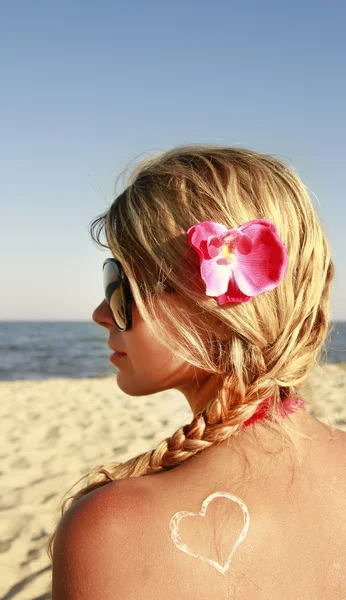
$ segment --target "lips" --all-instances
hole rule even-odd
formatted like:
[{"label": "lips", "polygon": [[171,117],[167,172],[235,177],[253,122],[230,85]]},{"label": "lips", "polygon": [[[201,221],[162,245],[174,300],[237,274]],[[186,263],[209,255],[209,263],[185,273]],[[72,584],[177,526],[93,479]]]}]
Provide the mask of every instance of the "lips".
[{"label": "lips", "polygon": [[118,365],[118,363],[122,361],[123,358],[127,357],[127,354],[123,353],[120,353],[116,351],[112,353],[109,358],[112,363],[116,365]]}]

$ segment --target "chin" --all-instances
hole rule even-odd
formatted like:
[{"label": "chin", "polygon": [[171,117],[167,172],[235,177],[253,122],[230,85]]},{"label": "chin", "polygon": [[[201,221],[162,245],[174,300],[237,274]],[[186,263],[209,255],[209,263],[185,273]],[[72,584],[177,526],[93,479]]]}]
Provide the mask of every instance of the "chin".
[{"label": "chin", "polygon": [[163,390],[159,386],[150,385],[149,383],[145,384],[143,382],[137,382],[133,376],[128,376],[124,374],[119,370],[117,373],[117,382],[119,389],[129,396],[137,397],[150,395],[155,394]]}]

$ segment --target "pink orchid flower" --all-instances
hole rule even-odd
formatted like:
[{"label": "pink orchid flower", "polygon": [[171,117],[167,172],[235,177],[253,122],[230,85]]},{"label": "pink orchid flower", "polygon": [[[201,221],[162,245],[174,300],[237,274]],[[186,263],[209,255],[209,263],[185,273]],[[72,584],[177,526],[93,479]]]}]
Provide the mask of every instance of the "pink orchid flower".
[{"label": "pink orchid flower", "polygon": [[206,295],[216,297],[219,305],[249,301],[255,296],[267,291],[272,290],[280,283],[284,276],[288,265],[287,251],[285,246],[279,237],[275,224],[264,219],[256,219],[245,223],[238,228],[229,230],[222,224],[210,221],[205,221],[191,227],[187,231],[189,244],[199,254],[201,275],[206,285]]}]

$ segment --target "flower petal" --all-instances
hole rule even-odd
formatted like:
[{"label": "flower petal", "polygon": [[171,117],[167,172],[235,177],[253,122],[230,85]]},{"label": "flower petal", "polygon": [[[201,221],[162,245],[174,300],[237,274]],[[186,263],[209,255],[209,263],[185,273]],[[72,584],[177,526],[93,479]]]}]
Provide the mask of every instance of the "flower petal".
[{"label": "flower petal", "polygon": [[252,296],[248,296],[243,293],[240,289],[235,278],[233,272],[229,281],[227,292],[217,297],[217,301],[219,305],[227,304],[232,303],[237,303],[246,302],[252,299]]},{"label": "flower petal", "polygon": [[237,262],[234,266],[234,272],[236,280],[242,292],[249,296],[254,296],[267,291],[274,289],[283,278],[287,268],[288,262],[286,247],[281,241],[276,232],[276,227],[268,226],[266,222],[258,222],[264,220],[257,220],[253,224],[246,227],[246,233],[252,240],[253,244],[252,251],[246,255],[236,252]]},{"label": "flower petal", "polygon": [[256,225],[260,225],[267,228],[272,229],[278,236],[278,231],[276,225],[272,222],[265,219],[254,219],[254,220],[247,222],[243,223],[239,228],[239,230],[243,232],[248,234],[249,233],[245,230],[250,227],[251,227],[251,231],[253,231],[253,226]]},{"label": "flower petal", "polygon": [[214,259],[203,260],[201,266],[201,275],[207,286],[206,289],[206,295],[211,296],[218,296],[225,293],[228,287],[229,281],[232,271],[232,265],[225,260],[219,259],[218,261]]},{"label": "flower petal", "polygon": [[187,231],[189,244],[197,251],[201,259],[210,259],[211,257],[208,251],[208,246],[207,242],[209,237],[217,237],[228,230],[224,225],[215,222],[209,221],[205,221],[191,227]]},{"label": "flower petal", "polygon": [[248,254],[252,251],[253,243],[251,238],[246,234],[240,233],[239,237],[237,238],[235,246],[237,251],[241,253],[242,254]]},{"label": "flower petal", "polygon": [[210,236],[207,241],[206,244],[208,254],[209,258],[215,258],[219,256],[220,254],[221,248],[223,244],[220,241],[219,237],[215,236]]}]

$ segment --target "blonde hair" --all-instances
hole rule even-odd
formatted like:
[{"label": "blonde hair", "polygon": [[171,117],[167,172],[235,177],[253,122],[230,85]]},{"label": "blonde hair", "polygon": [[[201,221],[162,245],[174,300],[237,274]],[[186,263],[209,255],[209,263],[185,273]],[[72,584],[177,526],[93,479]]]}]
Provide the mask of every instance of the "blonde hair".
[{"label": "blonde hair", "polygon": [[[116,462],[95,468],[87,474],[87,485],[63,502],[61,512],[65,512],[67,502],[72,499],[71,505],[93,490],[114,480],[148,475],[175,467],[210,446],[239,433],[243,423],[253,415],[263,400],[272,396],[272,410],[262,426],[268,427],[273,422],[283,399],[299,395],[300,388],[321,356],[322,346],[328,334],[330,285],[335,271],[327,239],[306,188],[294,170],[272,156],[241,148],[207,145],[188,145],[145,157],[133,170],[128,185],[106,212],[90,223],[91,238],[101,246],[109,249],[121,263],[128,278],[137,307],[154,336],[175,355],[198,369],[222,376],[222,386],[213,400],[187,424],[165,439],[154,449],[121,463]],[[231,229],[258,217],[275,222],[280,237],[288,251],[288,267],[283,281],[273,290],[255,297],[251,301],[235,305],[219,306],[215,298],[205,296],[205,285],[200,276],[199,258],[187,241],[187,228],[204,220],[216,221]],[[157,284],[171,284],[183,302],[179,304],[172,301],[172,294],[158,293]],[[52,560],[53,533],[48,543],[48,555]],[[289,435],[289,426],[285,418],[280,427]],[[108,245],[101,244],[100,235],[104,229]],[[175,335],[166,335],[171,329]]]}]

